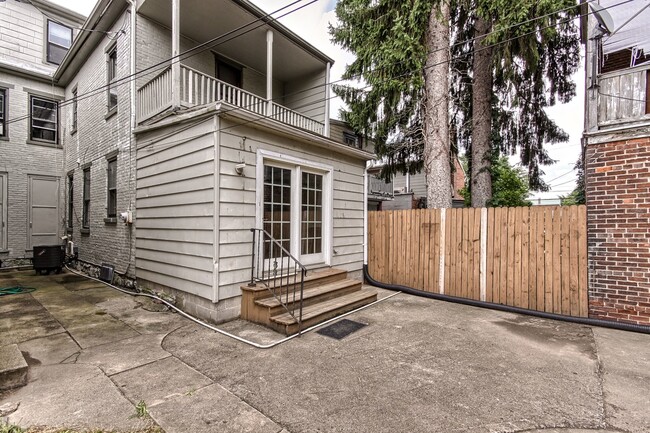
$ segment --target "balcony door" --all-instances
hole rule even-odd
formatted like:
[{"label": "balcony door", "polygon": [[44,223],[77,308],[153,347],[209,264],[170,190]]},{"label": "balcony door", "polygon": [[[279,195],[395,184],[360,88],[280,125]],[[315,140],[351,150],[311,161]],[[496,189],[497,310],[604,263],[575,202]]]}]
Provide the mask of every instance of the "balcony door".
[{"label": "balcony door", "polygon": [[[263,227],[279,244],[304,265],[330,264],[330,256],[332,231],[331,210],[331,169],[302,161],[293,161],[286,156],[281,160],[262,157],[261,177],[258,181],[258,210],[259,226]],[[280,245],[267,243],[264,249],[265,269],[273,269],[281,252]]]}]

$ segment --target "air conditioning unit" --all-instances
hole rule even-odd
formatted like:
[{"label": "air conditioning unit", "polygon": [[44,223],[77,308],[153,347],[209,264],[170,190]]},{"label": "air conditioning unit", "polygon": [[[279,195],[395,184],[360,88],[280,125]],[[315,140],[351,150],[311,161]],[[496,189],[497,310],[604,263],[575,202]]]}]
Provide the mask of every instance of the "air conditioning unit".
[{"label": "air conditioning unit", "polygon": [[100,270],[99,279],[106,282],[111,283],[112,283],[114,272],[114,266],[110,265],[111,264],[102,263]]}]

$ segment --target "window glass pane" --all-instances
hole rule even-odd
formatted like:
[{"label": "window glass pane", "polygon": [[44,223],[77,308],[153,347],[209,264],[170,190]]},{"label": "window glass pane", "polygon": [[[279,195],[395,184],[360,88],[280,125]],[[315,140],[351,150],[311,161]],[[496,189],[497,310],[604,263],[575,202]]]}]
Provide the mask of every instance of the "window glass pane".
[{"label": "window glass pane", "polygon": [[57,23],[52,21],[48,21],[48,42],[56,44],[67,49],[71,46],[72,36],[72,30],[68,27]]},{"label": "window glass pane", "polygon": [[301,198],[302,196],[301,215],[302,220],[301,229],[301,254],[318,254],[322,252],[322,175],[302,172],[302,185]]},{"label": "window glass pane", "polygon": [[57,142],[57,133],[58,125],[57,114],[58,106],[57,102],[36,97],[31,97],[31,110],[30,114],[31,118],[31,125],[30,138],[33,139],[53,142]]},{"label": "window glass pane", "polygon": [[47,51],[47,61],[51,63],[57,64],[57,65],[61,63],[66,54],[68,50],[67,48],[63,48],[53,44],[48,44]]},{"label": "window glass pane", "polygon": [[4,136],[6,135],[5,128],[5,91],[4,89],[0,89],[0,136]]}]

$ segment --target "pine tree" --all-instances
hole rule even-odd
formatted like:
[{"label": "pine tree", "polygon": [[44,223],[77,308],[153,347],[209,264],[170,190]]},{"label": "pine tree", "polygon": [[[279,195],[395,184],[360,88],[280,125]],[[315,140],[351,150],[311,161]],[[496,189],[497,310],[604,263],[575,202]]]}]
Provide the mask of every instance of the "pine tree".
[{"label": "pine tree", "polygon": [[448,4],[435,0],[341,0],[337,3],[336,12],[339,22],[329,28],[333,41],[355,54],[356,59],[347,67],[342,79],[360,80],[359,86],[345,85],[334,86],[334,91],[347,105],[349,109],[341,111],[341,117],[355,129],[374,139],[376,154],[385,162],[382,177],[389,178],[395,173],[416,173],[424,169],[427,175],[428,207],[451,207],[451,182],[449,148],[448,80],[449,54]]}]

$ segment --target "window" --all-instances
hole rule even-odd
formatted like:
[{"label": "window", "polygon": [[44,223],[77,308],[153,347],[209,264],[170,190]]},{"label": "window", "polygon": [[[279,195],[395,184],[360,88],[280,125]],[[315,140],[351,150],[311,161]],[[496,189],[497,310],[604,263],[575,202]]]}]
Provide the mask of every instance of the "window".
[{"label": "window", "polygon": [[58,141],[58,103],[55,101],[35,96],[30,96],[30,140],[39,141],[56,144]]},{"label": "window", "polygon": [[[292,174],[291,170],[274,166],[264,165],[264,178],[263,182],[264,186],[263,210],[264,228],[287,251],[291,250],[290,240],[291,224],[291,180]],[[268,241],[264,248],[265,258],[273,258],[281,256],[281,249],[276,245]]]},{"label": "window", "polygon": [[51,63],[57,64],[57,65],[61,63],[72,43],[72,30],[71,28],[56,22],[48,20],[47,23],[47,49],[46,60]]},{"label": "window", "polygon": [[0,89],[0,137],[7,137],[6,118],[6,89]]},{"label": "window", "polygon": [[301,218],[302,222],[301,233],[301,254],[320,254],[322,251],[322,244],[323,232],[322,228],[323,218],[323,176],[318,174],[310,173],[302,171],[302,213]]},{"label": "window", "polygon": [[71,131],[72,133],[76,132],[78,123],[77,121],[78,105],[78,99],[77,101],[78,93],[76,86],[72,91],[72,120]]},{"label": "window", "polygon": [[108,161],[107,174],[107,217],[112,218],[116,218],[117,202],[117,189],[116,185],[117,175],[117,159],[113,158]]},{"label": "window", "polygon": [[224,82],[233,86],[241,88],[242,84],[242,68],[233,64],[222,59],[217,57],[216,62],[216,74],[218,79]]},{"label": "window", "polygon": [[74,179],[73,174],[68,174],[68,198],[67,221],[67,229],[73,229],[74,206],[73,202],[74,198]]},{"label": "window", "polygon": [[107,108],[109,112],[117,108],[117,88],[113,84],[117,76],[117,47],[115,43],[107,52],[107,82],[108,86],[107,91]]},{"label": "window", "polygon": [[351,146],[357,148],[361,148],[361,144],[360,146],[361,141],[359,136],[348,132],[343,132],[344,139],[344,143],[349,146]]},{"label": "window", "polygon": [[90,168],[83,169],[83,200],[82,223],[82,228],[86,229],[90,229],[90,214],[89,216],[90,208],[90,183],[91,179],[90,174]]}]

